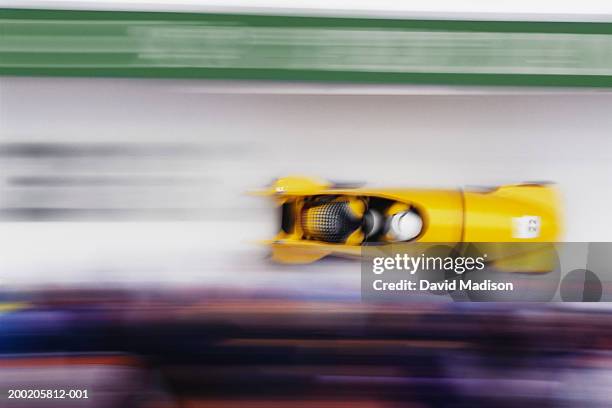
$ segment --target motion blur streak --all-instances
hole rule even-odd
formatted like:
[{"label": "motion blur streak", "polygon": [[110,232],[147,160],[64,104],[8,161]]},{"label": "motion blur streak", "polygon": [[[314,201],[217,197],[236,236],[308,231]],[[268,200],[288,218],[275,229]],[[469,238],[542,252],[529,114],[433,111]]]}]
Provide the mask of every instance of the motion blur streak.
[{"label": "motion blur streak", "polygon": [[[606,188],[612,173],[612,140],[607,129],[612,127],[612,96],[607,91],[594,94],[460,95],[340,95],[222,94],[220,89],[207,93],[206,82],[94,79],[2,78],[0,91],[0,217],[5,220],[0,237],[0,280],[4,285],[91,282],[217,283],[221,280],[263,285],[279,282],[294,287],[306,281],[315,294],[323,291],[320,281],[334,287],[359,286],[359,277],[353,264],[341,263],[298,270],[273,266],[263,261],[264,251],[253,242],[274,235],[277,216],[269,201],[244,194],[286,174],[303,174],[343,181],[365,181],[368,185],[455,188],[467,185],[487,186],[548,179],[558,184],[564,206],[565,241],[612,241],[611,190]],[[53,221],[34,226],[31,221]]]},{"label": "motion blur streak", "polygon": [[[269,293],[265,297],[226,292],[222,293],[197,290],[161,291],[55,290],[17,293],[6,296],[28,303],[27,308],[0,316],[3,329],[0,339],[0,386],[7,389],[18,377],[22,388],[46,388],[62,384],[88,389],[91,403],[77,406],[96,406],[112,397],[114,406],[173,407],[243,406],[364,407],[461,407],[516,406],[527,403],[556,407],[574,406],[605,407],[612,402],[608,393],[597,392],[611,386],[612,365],[609,337],[612,333],[610,319],[596,311],[514,304],[509,306],[411,304],[409,308],[404,305],[368,305],[330,300],[302,301]],[[59,401],[45,401],[46,406],[65,406]]]}]

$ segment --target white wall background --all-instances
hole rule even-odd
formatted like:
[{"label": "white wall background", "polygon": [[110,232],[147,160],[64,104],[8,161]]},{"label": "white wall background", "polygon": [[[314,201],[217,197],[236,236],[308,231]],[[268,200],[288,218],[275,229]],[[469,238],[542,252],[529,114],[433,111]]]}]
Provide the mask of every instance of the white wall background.
[{"label": "white wall background", "polygon": [[[276,176],[299,173],[344,180],[360,180],[380,185],[454,187],[546,180],[557,182],[564,198],[567,241],[612,241],[612,93],[601,92],[486,90],[467,95],[455,90],[410,88],[342,87],[292,84],[271,86],[253,83],[234,84],[180,81],[1,78],[0,82],[0,142],[157,143],[192,143],[206,147],[229,146],[230,150],[194,158],[92,160],[77,161],[0,158],[0,207],[21,206],[143,207],[190,208],[198,210],[197,221],[161,222],[150,219],[133,222],[5,222],[0,225],[0,284],[93,281],[158,281],[187,282],[226,277],[229,272],[252,270],[267,272],[275,268],[262,261],[264,250],[251,242],[270,235],[274,221],[265,201],[243,195],[245,191],[263,186]],[[16,186],[7,182],[11,177],[27,175],[123,174],[188,176],[201,181],[189,186],[164,185],[135,191],[129,188],[74,187],[70,190]],[[359,265],[341,264],[341,270],[359,279]],[[322,274],[336,264],[317,267]],[[240,279],[246,286],[250,275],[242,274]]]}]

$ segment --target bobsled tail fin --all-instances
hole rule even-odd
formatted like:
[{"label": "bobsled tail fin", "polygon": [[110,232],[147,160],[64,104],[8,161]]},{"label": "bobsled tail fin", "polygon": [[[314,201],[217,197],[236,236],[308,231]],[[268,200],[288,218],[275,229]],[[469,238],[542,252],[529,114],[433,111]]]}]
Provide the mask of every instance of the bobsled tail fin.
[{"label": "bobsled tail fin", "polygon": [[529,235],[525,236],[521,232],[521,225],[531,220],[527,213],[531,211],[530,215],[536,215],[540,221],[542,226],[541,233],[539,240],[544,241],[557,242],[562,234],[561,200],[557,188],[552,184],[526,184],[503,186],[493,193],[496,196],[516,203],[524,207],[525,211],[525,215],[514,220],[514,237],[522,239],[525,238],[535,238]]},{"label": "bobsled tail fin", "polygon": [[558,192],[556,188],[553,184],[547,184],[525,183],[527,184],[508,185],[502,186],[492,192],[495,196],[531,204],[543,209],[550,211],[556,214],[559,208],[560,201]]},{"label": "bobsled tail fin", "polygon": [[464,241],[469,242],[520,242],[524,241],[551,242],[558,242],[561,236],[562,230],[560,211],[560,200],[556,189],[553,185],[533,184],[519,184],[502,186],[489,192],[479,193],[466,192],[464,196],[465,204]]}]

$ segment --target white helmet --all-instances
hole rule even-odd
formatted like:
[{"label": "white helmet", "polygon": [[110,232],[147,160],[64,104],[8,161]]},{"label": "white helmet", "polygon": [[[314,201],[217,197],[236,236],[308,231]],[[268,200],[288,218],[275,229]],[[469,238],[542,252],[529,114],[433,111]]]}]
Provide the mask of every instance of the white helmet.
[{"label": "white helmet", "polygon": [[395,214],[390,217],[387,222],[387,234],[390,239],[394,241],[406,241],[414,239],[421,233],[423,225],[423,220],[416,212],[410,211],[404,211]]}]

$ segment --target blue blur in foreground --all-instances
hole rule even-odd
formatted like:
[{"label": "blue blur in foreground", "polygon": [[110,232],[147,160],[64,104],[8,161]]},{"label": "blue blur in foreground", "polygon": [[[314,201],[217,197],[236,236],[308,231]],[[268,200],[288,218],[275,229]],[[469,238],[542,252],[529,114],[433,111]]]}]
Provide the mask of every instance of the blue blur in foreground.
[{"label": "blue blur in foreground", "polygon": [[[47,389],[68,388],[88,391],[88,399],[71,399],[68,406],[217,407],[340,407],[458,407],[521,406],[528,403],[549,406],[609,406],[609,392],[612,362],[608,357],[612,327],[608,311],[568,310],[552,306],[453,304],[449,305],[417,304],[405,307],[367,305],[348,301],[298,301],[287,296],[261,296],[196,290],[130,291],[84,289],[36,291],[6,297],[0,319],[2,329],[0,340],[0,388],[5,389]],[[66,406],[66,400],[50,399],[45,401],[14,399],[11,406]]]}]

